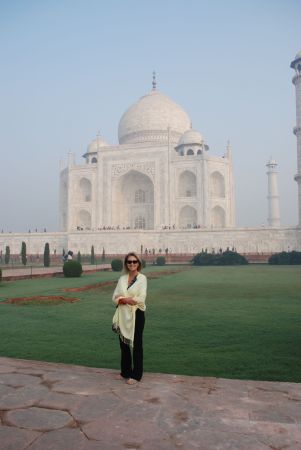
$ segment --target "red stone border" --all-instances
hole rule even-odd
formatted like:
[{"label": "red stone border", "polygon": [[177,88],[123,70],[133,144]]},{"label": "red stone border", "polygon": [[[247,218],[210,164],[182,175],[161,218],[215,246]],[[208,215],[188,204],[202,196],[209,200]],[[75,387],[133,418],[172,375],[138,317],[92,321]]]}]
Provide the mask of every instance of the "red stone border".
[{"label": "red stone border", "polygon": [[[42,304],[41,302],[45,301],[45,302],[50,300],[55,302],[59,301],[61,303],[65,302],[69,303],[73,303],[80,300],[77,298],[58,296],[34,296],[32,297],[23,297],[11,298],[6,300],[2,302],[0,302],[0,304],[15,304],[19,305],[32,303],[33,304],[37,304],[36,302],[40,302],[38,304]],[[47,305],[51,304],[48,301]]]}]

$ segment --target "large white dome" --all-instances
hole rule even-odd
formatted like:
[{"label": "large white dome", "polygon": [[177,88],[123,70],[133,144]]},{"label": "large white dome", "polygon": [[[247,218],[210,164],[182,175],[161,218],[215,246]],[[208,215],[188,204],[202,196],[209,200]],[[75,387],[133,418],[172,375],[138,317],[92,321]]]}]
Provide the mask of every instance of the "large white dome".
[{"label": "large white dome", "polygon": [[[167,96],[154,89],[150,93],[142,97],[127,110],[120,119],[118,131],[119,144],[144,143],[167,143],[168,139],[172,142],[177,143],[180,137],[186,130],[190,129],[190,119],[186,112],[177,104]],[[170,129],[168,138],[168,128]]]}]

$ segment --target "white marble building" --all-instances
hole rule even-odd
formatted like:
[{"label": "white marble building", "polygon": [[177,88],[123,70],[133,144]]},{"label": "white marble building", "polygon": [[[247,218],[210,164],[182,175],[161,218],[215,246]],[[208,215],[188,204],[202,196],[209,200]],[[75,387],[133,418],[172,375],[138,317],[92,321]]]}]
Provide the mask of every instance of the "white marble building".
[{"label": "white marble building", "polygon": [[125,112],[121,118],[118,129],[119,145],[115,146],[108,145],[101,136],[97,136],[88,147],[84,157],[86,165],[74,165],[71,156],[68,167],[61,171],[60,190],[60,210],[61,230],[71,232],[78,230],[93,231],[105,229],[160,230],[166,227],[173,229],[197,229],[227,228],[235,226],[234,186],[232,168],[231,152],[229,147],[223,157],[212,156],[201,134],[191,128],[191,122],[185,111],[168,97],[157,91],[153,80],[153,90],[141,98]]},{"label": "white marble building", "polygon": [[74,154],[69,154],[67,167],[60,169],[60,233],[0,234],[0,249],[4,253],[6,244],[10,246],[11,253],[20,253],[21,242],[26,241],[28,254],[43,253],[45,243],[49,242],[52,252],[61,252],[63,248],[90,254],[92,244],[98,254],[105,248],[106,253],[126,253],[130,248],[140,252],[141,247],[158,250],[167,248],[174,253],[195,253],[206,248],[210,251],[235,247],[240,253],[270,253],[285,250],[301,250],[301,52],[296,55],[291,67],[296,71],[293,81],[296,87],[297,123],[294,129],[297,139],[298,165],[296,179],[299,190],[299,225],[290,227],[280,227],[279,199],[277,181],[277,164],[274,160],[267,162],[268,187],[267,226],[256,228],[235,228],[234,184],[231,152],[229,144],[222,157],[213,155],[199,131],[193,130],[187,113],[171,99],[157,90],[154,78],[152,91],[138,100],[121,117],[118,129],[119,145],[111,146],[99,135],[88,145],[83,164],[75,164]]}]

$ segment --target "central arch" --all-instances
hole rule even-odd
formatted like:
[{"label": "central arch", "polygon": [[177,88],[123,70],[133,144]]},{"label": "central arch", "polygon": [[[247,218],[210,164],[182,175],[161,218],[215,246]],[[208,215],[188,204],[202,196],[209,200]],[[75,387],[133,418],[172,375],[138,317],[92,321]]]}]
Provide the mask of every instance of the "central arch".
[{"label": "central arch", "polygon": [[154,186],[152,180],[146,175],[135,170],[131,170],[117,179],[113,186],[112,193],[112,226],[128,227],[132,229],[154,229]]}]

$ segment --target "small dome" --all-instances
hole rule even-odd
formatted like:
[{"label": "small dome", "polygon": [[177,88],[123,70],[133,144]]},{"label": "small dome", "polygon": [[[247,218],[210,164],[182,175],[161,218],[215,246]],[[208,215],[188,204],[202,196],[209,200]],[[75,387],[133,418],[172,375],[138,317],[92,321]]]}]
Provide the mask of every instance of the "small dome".
[{"label": "small dome", "polygon": [[278,165],[276,160],[275,159],[271,157],[269,161],[268,161],[266,165],[269,166],[273,165],[276,166]]},{"label": "small dome", "polygon": [[87,148],[87,153],[95,153],[101,147],[105,147],[109,145],[103,138],[102,136],[98,135],[97,136],[97,137],[91,141]]},{"label": "small dome", "polygon": [[198,131],[191,129],[189,130],[187,130],[181,137],[178,143],[178,146],[183,145],[200,144],[200,145],[204,143],[204,140],[202,135]]},{"label": "small dome", "polygon": [[[118,131],[119,143],[122,144],[139,143],[144,142],[149,143],[162,142],[167,143],[169,138],[171,142],[177,142],[180,136],[184,132],[190,128],[190,120],[186,112],[176,103],[167,96],[154,89],[148,94],[142,97],[127,110],[120,119]],[[168,138],[168,127],[170,131]]]}]

